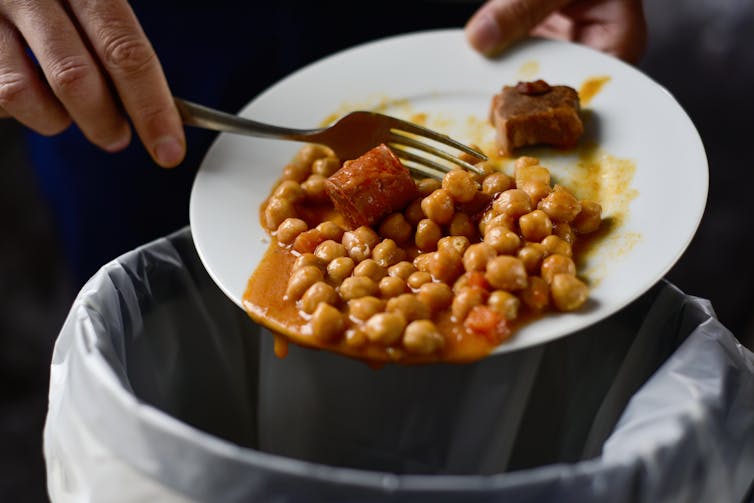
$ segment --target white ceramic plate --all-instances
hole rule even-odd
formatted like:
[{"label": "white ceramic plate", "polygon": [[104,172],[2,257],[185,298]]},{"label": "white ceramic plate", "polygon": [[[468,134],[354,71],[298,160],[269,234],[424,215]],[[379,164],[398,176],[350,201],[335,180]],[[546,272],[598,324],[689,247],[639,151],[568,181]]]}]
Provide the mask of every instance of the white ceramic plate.
[{"label": "white ceramic plate", "polygon": [[[588,259],[584,273],[593,284],[589,304],[577,313],[551,315],[523,327],[509,342],[500,345],[497,354],[553,340],[583,328],[609,316],[645,292],[665,274],[683,253],[698,227],[706,202],[708,178],[706,155],[696,129],[681,107],[666,90],[632,67],[596,51],[574,44],[534,39],[518,45],[497,60],[484,59],[469,48],[461,30],[443,30],[401,36],[373,42],[330,56],[285,78],[252,101],[239,115],[284,126],[308,128],[321,124],[326,118],[352,110],[381,106],[389,113],[403,117],[425,112],[429,125],[466,141],[478,141],[492,132],[485,124],[490,99],[503,85],[537,78],[578,88],[589,78],[606,75],[610,79],[585,108],[588,134],[585,142],[598,141],[598,150],[591,149],[592,158],[623,160],[603,163],[600,179],[614,200],[602,201],[606,214],[616,223]],[[212,278],[239,307],[248,280],[269,244],[259,221],[259,205],[301,144],[222,134],[211,147],[197,175],[192,192],[190,210],[191,227],[198,253]],[[579,152],[564,153],[545,149],[535,152],[564,184],[578,171]]]}]

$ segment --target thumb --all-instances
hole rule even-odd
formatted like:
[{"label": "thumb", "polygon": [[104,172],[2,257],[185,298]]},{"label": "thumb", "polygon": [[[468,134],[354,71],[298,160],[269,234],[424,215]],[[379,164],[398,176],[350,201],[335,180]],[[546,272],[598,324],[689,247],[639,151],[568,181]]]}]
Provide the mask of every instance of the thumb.
[{"label": "thumb", "polygon": [[570,3],[570,0],[490,0],[483,5],[469,20],[465,28],[466,37],[473,48],[482,53],[489,56],[497,54],[513,42],[524,37],[537,25],[551,13]]}]

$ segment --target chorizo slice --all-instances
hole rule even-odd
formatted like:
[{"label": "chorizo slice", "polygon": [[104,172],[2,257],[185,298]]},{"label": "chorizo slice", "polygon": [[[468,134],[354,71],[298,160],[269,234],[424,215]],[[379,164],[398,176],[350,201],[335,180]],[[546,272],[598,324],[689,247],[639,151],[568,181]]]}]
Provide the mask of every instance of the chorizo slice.
[{"label": "chorizo slice", "polygon": [[405,207],[418,196],[417,187],[409,171],[386,145],[381,144],[358,158],[345,162],[341,168],[327,179],[325,184],[326,192],[332,201],[336,211],[341,214],[352,229],[363,225],[371,226],[387,215]]}]

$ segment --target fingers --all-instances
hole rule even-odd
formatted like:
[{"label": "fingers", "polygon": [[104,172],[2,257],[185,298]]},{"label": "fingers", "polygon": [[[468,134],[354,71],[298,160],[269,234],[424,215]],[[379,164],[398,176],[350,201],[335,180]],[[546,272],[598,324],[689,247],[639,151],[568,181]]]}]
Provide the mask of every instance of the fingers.
[{"label": "fingers", "polygon": [[130,117],[139,136],[157,163],[165,167],[176,166],[185,156],[185,138],[181,121],[163,72],[157,57],[126,0],[99,1],[95,0],[71,0],[69,3],[78,20],[83,31],[91,42],[94,52],[111,79],[125,109]]},{"label": "fingers", "polygon": [[646,24],[641,0],[490,0],[478,10],[466,25],[466,34],[471,46],[487,55],[495,55],[516,40],[524,37],[529,33],[555,39],[575,41],[614,55],[629,62],[636,62],[642,56],[646,43]]},{"label": "fingers", "polygon": [[71,120],[65,109],[40,80],[32,63],[26,55],[19,35],[12,25],[0,16],[0,117],[13,117],[24,125],[45,135],[56,134],[67,128]]},{"label": "fingers", "polygon": [[481,7],[470,19],[466,26],[465,30],[468,41],[477,51],[489,56],[497,54],[515,41],[524,37],[537,25],[551,13],[567,4],[570,0],[490,0]]},{"label": "fingers", "polygon": [[[130,117],[138,135],[156,162],[165,167],[176,166],[185,156],[185,140],[182,124],[157,57],[126,0],[16,0],[0,3],[0,116],[9,115],[45,134],[53,134],[65,128],[72,118],[90,141],[109,151],[122,150],[129,142],[132,134],[125,115]],[[30,48],[37,60],[44,76],[43,80],[26,54],[23,41]]]},{"label": "fingers", "polygon": [[646,35],[647,29],[641,0],[583,0],[572,4],[563,9],[562,13],[573,21],[573,31],[571,39],[585,44],[597,49],[614,55],[629,62],[636,63],[642,55],[646,46]]},{"label": "fingers", "polygon": [[[6,14],[20,32],[37,59],[50,88],[60,103],[90,141],[107,150],[117,150],[124,147],[130,139],[130,129],[111,94],[106,81],[66,12],[58,1],[19,2],[14,10]],[[20,56],[10,57],[17,61]]]}]

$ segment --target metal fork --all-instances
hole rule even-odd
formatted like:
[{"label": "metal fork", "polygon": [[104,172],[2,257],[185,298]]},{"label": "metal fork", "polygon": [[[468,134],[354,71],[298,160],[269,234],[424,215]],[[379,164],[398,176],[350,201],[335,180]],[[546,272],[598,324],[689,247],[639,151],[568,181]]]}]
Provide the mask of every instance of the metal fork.
[{"label": "metal fork", "polygon": [[[461,151],[478,160],[488,160],[486,155],[445,135],[409,122],[375,112],[361,111],[351,112],[327,128],[301,130],[270,125],[243,118],[180,99],[174,98],[184,124],[219,131],[236,133],[259,137],[282,139],[322,144],[330,147],[338,158],[343,161],[356,158],[381,143],[388,145],[400,159],[410,162],[405,165],[415,173],[441,179],[443,174],[454,168],[447,162],[483,175],[480,169],[467,161],[409,135],[431,140]],[[447,161],[442,163],[407,149],[419,150]]]}]

